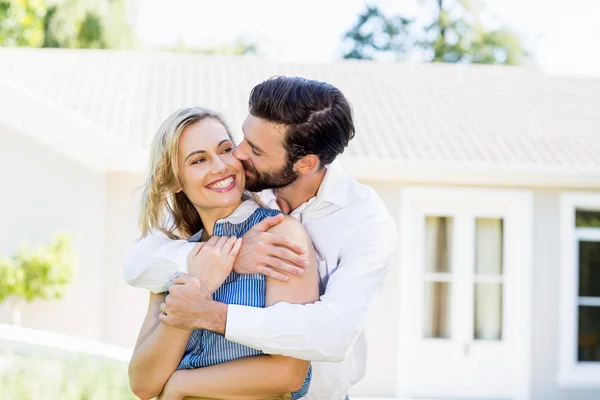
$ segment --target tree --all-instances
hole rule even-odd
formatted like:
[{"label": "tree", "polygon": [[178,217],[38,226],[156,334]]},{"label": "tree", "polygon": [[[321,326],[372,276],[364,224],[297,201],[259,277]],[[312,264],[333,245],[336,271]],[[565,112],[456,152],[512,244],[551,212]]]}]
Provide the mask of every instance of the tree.
[{"label": "tree", "polygon": [[45,16],[44,27],[44,40],[43,47],[80,48],[131,48],[135,42],[131,28],[127,22],[127,0],[102,1],[94,0],[59,0],[49,7]]},{"label": "tree", "polygon": [[113,0],[109,1],[95,0],[0,0],[0,46],[47,47],[74,48],[130,48],[135,46],[135,39],[127,19],[127,10],[128,0]]},{"label": "tree", "polygon": [[43,19],[46,12],[46,5],[44,0],[0,0],[0,46],[17,46],[38,47],[43,43],[44,37],[44,28]]},{"label": "tree", "polygon": [[360,15],[356,23],[345,33],[342,44],[346,49],[342,58],[351,59],[373,59],[387,56],[396,59],[409,53],[420,51],[426,60],[436,62],[460,62],[515,65],[521,63],[528,53],[522,48],[520,38],[507,28],[486,29],[482,22],[482,8],[470,0],[427,0],[421,2],[422,7],[434,5],[435,9],[433,19],[424,23],[416,18],[408,18],[400,16],[388,17],[376,6],[368,6],[364,13]]}]

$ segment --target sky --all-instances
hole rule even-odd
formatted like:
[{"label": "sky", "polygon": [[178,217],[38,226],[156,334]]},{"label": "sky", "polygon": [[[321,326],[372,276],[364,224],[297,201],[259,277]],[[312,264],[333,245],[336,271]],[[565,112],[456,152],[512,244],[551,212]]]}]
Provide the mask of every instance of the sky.
[{"label": "sky", "polygon": [[[174,44],[179,40],[191,46],[206,46],[233,42],[237,39],[258,43],[260,53],[269,59],[288,62],[317,63],[327,63],[340,58],[340,42],[344,32],[352,26],[365,6],[364,0],[135,0],[134,26],[137,34],[145,45],[154,46]],[[556,0],[483,0],[488,12],[520,34],[525,40],[525,46],[532,51],[534,58],[528,65],[538,67],[551,74],[591,76],[600,76],[600,0],[571,0],[567,2]],[[382,0],[369,2],[379,4],[388,13],[414,14],[419,11],[418,0]]]}]

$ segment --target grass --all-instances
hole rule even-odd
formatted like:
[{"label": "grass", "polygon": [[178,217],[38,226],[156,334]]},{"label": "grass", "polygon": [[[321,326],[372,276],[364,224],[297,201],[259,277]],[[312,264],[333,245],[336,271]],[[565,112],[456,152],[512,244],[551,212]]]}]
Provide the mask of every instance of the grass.
[{"label": "grass", "polygon": [[77,354],[36,355],[19,353],[14,351],[0,351],[0,391],[2,399],[11,400],[121,400],[137,399],[129,390],[127,372],[127,367],[124,363],[102,357]]}]

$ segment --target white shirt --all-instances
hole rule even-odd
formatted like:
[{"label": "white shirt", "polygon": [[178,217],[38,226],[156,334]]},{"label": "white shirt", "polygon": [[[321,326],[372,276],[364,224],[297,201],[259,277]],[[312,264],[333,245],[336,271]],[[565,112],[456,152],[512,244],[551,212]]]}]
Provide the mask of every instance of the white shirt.
[{"label": "white shirt", "polygon": [[[390,257],[397,245],[397,231],[393,220],[372,188],[359,183],[343,171],[338,163],[334,162],[329,167],[316,196],[293,211],[291,215],[299,219],[309,233],[317,252],[321,298],[313,304],[292,304],[281,302],[266,308],[229,305],[226,326],[226,339],[261,350],[268,354],[278,354],[312,361],[313,375],[307,400],[333,400],[344,399],[350,387],[364,377],[367,354],[367,345],[364,332],[368,310],[375,296],[381,291]],[[164,291],[166,283],[178,272],[187,272],[187,256],[195,244],[182,241],[173,241],[160,233],[143,239],[131,248],[124,266],[124,277],[129,284],[159,292]],[[271,209],[277,207],[273,193],[269,191],[261,194]]]}]

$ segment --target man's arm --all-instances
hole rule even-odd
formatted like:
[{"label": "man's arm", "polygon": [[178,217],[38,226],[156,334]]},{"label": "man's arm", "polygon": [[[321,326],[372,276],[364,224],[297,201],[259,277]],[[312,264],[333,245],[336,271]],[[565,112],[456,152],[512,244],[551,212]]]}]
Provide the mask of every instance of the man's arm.
[{"label": "man's arm", "polygon": [[[167,237],[164,233],[155,230],[151,234],[132,245],[127,253],[123,266],[123,275],[127,284],[136,287],[144,288],[156,293],[165,292],[168,288],[168,283],[179,273],[187,273],[196,276],[196,270],[202,267],[188,257],[196,245],[185,240],[174,240]],[[301,276],[300,270],[306,267],[304,263],[302,246],[283,235],[266,231],[277,225],[285,218],[281,215],[264,219],[243,236],[243,243],[233,269],[240,274],[260,273],[286,282],[289,278],[287,274]]]},{"label": "man's arm", "polygon": [[179,273],[187,273],[187,257],[194,248],[197,243],[191,243],[184,240],[174,240],[167,237],[164,233],[155,230],[149,235],[134,243],[128,251],[123,264],[123,276],[126,283],[132,286],[147,289],[155,293],[160,293],[164,292],[168,289],[167,284],[171,279]]},{"label": "man's arm", "polygon": [[262,309],[233,305],[227,307],[226,338],[247,346],[259,349],[268,354],[278,354],[306,360],[336,362],[342,361],[347,358],[366,324],[367,312],[374,297],[382,288],[390,257],[397,245],[397,233],[393,220],[386,214],[382,214],[366,220],[354,227],[353,231],[349,233],[340,255],[338,268],[330,277],[324,294],[318,302],[304,305],[281,303]]}]

